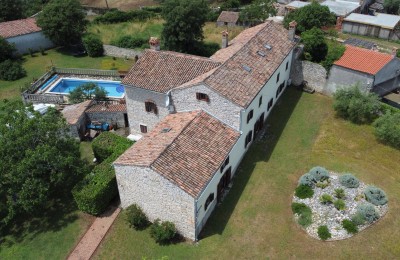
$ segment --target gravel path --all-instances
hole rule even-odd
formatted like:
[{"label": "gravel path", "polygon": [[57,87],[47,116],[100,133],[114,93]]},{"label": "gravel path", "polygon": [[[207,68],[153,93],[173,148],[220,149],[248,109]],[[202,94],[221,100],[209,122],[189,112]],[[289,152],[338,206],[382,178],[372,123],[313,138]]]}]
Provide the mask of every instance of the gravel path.
[{"label": "gravel path", "polygon": [[104,213],[95,219],[95,220],[86,233],[72,252],[67,259],[70,260],[89,260],[99,245],[121,210],[120,207],[112,206]]}]

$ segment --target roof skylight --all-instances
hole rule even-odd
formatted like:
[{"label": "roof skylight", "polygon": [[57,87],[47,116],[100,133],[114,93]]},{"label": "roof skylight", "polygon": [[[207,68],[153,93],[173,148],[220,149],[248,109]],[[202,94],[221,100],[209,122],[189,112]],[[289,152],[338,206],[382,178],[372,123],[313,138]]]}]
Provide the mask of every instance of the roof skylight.
[{"label": "roof skylight", "polygon": [[264,45],[264,46],[267,50],[271,50],[272,48],[273,47],[267,44]]},{"label": "roof skylight", "polygon": [[243,69],[247,71],[247,72],[251,72],[252,69],[248,66],[246,65],[242,65]]},{"label": "roof skylight", "polygon": [[262,51],[257,51],[257,54],[260,56],[264,57],[267,55]]}]

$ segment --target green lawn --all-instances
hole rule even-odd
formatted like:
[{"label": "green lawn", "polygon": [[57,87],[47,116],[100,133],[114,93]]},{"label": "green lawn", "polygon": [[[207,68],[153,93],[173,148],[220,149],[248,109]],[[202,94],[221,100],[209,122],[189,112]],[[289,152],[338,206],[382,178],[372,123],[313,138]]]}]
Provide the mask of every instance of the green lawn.
[{"label": "green lawn", "polygon": [[[222,205],[217,208],[209,220],[197,244],[186,242],[165,246],[158,246],[150,237],[148,229],[144,231],[135,231],[129,228],[121,214],[95,255],[95,259],[158,259],[162,258],[177,259],[277,259],[299,258],[304,259],[392,259],[400,257],[400,246],[398,238],[400,231],[400,188],[400,165],[398,161],[400,152],[376,142],[370,126],[357,126],[334,117],[331,99],[317,94],[311,95],[288,89],[266,123],[270,125],[266,139],[254,144],[244,159],[233,181],[234,185]],[[365,182],[374,184],[384,189],[388,193],[390,208],[388,214],[376,224],[350,239],[336,242],[321,242],[309,237],[294,221],[290,206],[293,191],[300,176],[317,164],[334,171],[350,171]]]},{"label": "green lawn", "polygon": [[106,56],[104,57],[92,58],[87,56],[83,57],[74,57],[56,49],[51,50],[47,51],[47,55],[43,56],[39,53],[36,53],[34,58],[29,55],[24,56],[23,66],[27,72],[27,76],[17,81],[4,81],[0,80],[0,101],[4,99],[15,99],[19,98],[21,87],[32,82],[34,79],[38,79],[40,77],[52,66],[68,68],[76,68],[107,69],[129,70],[134,60],[114,59]]}]

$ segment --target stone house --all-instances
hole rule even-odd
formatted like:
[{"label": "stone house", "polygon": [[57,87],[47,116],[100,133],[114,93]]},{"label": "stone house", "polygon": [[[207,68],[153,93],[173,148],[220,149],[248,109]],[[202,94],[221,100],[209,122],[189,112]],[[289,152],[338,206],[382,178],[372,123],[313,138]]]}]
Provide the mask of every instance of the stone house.
[{"label": "stone house", "polygon": [[271,110],[288,84],[294,46],[294,22],[288,31],[281,26],[271,21],[267,22],[245,30],[223,48],[208,58],[166,51],[147,50],[122,81],[126,90],[127,110],[131,133],[140,133],[144,136],[114,163],[122,207],[126,207],[134,203],[142,207],[147,216],[152,220],[159,218],[174,222],[181,234],[190,239],[197,240],[199,234],[209,216],[229,185],[241,160],[262,127]]},{"label": "stone house", "polygon": [[85,112],[91,105],[92,104],[92,100],[88,100],[77,104],[66,106],[61,112],[66,121],[69,126],[70,130],[69,134],[73,137],[80,140],[83,138],[86,132],[86,126],[88,122],[88,118]]},{"label": "stone house", "polygon": [[226,11],[222,11],[217,20],[217,26],[225,26],[232,27],[237,25],[237,22],[239,18],[239,12]]},{"label": "stone house", "polygon": [[400,59],[395,57],[396,50],[394,49],[392,54],[388,54],[382,53],[372,50],[346,45],[346,49],[342,57],[334,63],[330,71],[329,77],[327,81],[325,92],[328,94],[332,94],[339,88],[357,84],[363,91],[370,91],[374,92],[380,96],[382,96],[400,87]]},{"label": "stone house", "polygon": [[0,23],[0,36],[6,39],[10,43],[14,44],[18,53],[23,54],[28,53],[30,48],[34,51],[38,51],[41,49],[47,49],[51,48],[55,46],[53,42],[46,37],[43,33],[41,28],[37,26],[35,18],[28,18],[24,19],[5,22]]}]

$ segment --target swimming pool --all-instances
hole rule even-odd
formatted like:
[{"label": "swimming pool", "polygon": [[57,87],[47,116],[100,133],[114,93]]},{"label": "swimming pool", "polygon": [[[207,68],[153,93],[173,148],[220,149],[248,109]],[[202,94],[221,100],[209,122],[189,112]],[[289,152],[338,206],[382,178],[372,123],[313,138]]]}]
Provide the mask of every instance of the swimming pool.
[{"label": "swimming pool", "polygon": [[123,98],[125,93],[124,88],[120,83],[120,81],[113,81],[99,80],[87,79],[65,78],[61,78],[56,82],[54,86],[49,89],[46,93],[59,94],[67,94],[79,86],[86,83],[94,83],[103,88],[107,91],[107,97],[118,98]]}]

